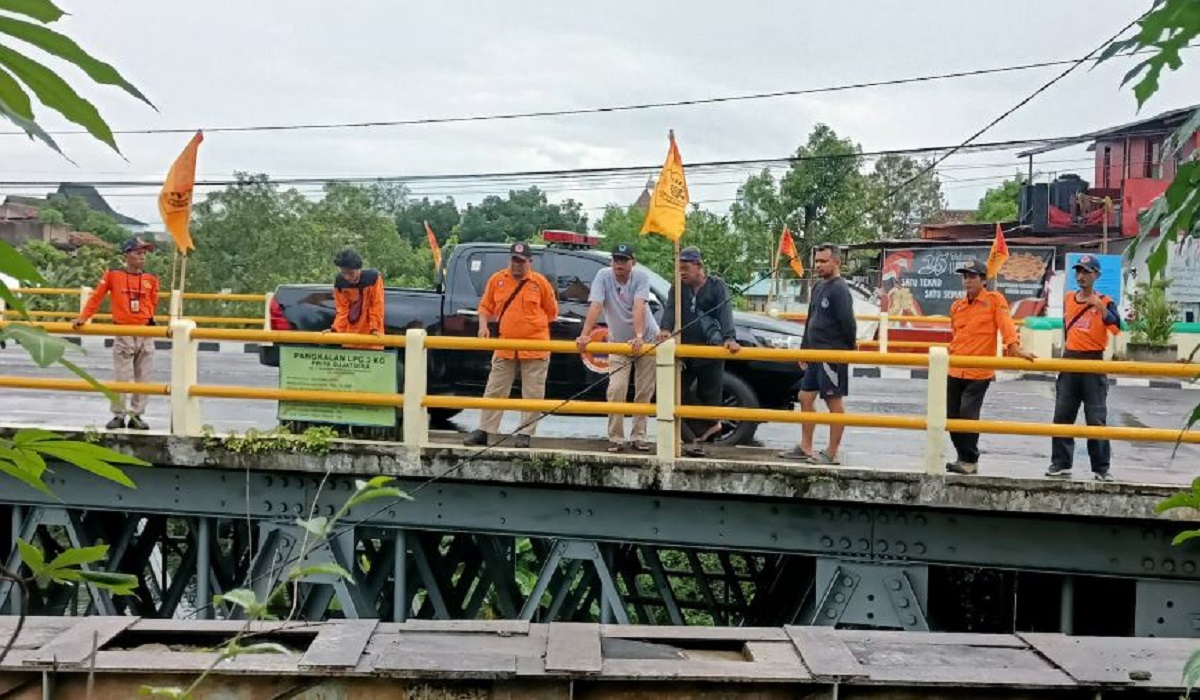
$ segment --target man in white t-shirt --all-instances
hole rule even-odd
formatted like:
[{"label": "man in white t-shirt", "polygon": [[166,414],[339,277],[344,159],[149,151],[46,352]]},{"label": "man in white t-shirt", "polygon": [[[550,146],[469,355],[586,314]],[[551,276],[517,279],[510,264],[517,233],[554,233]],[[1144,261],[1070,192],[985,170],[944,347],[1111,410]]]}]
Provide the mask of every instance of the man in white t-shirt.
[{"label": "man in white t-shirt", "polygon": [[[613,248],[611,266],[598,272],[590,288],[590,308],[577,344],[581,352],[585,350],[602,311],[607,325],[608,342],[629,343],[634,351],[632,356],[610,356],[607,398],[608,403],[627,401],[630,374],[634,374],[634,403],[651,403],[655,388],[655,353],[648,347],[658,335],[659,329],[648,303],[650,296],[650,275],[636,266],[633,246],[623,243]],[[647,452],[652,448],[645,442],[647,419],[645,415],[634,416],[628,444],[634,451]],[[624,447],[624,415],[609,415],[608,430],[609,452],[620,452]]]}]

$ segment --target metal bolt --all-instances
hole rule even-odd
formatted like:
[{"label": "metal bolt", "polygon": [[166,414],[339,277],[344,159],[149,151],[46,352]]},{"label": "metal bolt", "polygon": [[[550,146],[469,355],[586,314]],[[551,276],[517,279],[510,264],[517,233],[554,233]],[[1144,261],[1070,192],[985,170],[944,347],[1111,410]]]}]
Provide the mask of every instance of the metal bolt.
[{"label": "metal bolt", "polygon": [[915,524],[922,526],[927,525],[927,518],[923,515],[917,515],[914,520]]},{"label": "metal bolt", "polygon": [[896,524],[903,525],[907,524],[907,519],[905,515],[901,514],[896,517]]},{"label": "metal bolt", "polygon": [[896,549],[898,553],[902,554],[906,553],[907,549],[907,545],[903,542],[896,542]]},{"label": "metal bolt", "polygon": [[853,579],[849,577],[845,577],[843,580],[843,585],[846,587],[850,587],[854,585],[854,583]]},{"label": "metal bolt", "polygon": [[910,614],[905,617],[906,623],[911,626],[916,624],[917,621],[915,616]]},{"label": "metal bolt", "polygon": [[848,511],[842,511],[841,515],[841,519],[846,522],[850,522],[853,518],[852,514]]},{"label": "metal bolt", "polygon": [[910,601],[906,598],[900,598],[896,601],[899,608],[908,608],[910,605]]},{"label": "metal bolt", "polygon": [[835,602],[840,603],[844,603],[846,600],[846,596],[842,593],[836,593],[834,597]]},{"label": "metal bolt", "polygon": [[1155,568],[1155,564],[1153,560],[1149,558],[1143,559],[1142,565],[1144,570],[1151,571]]},{"label": "metal bolt", "polygon": [[851,539],[843,537],[840,541],[840,545],[842,549],[849,549],[851,546]]},{"label": "metal bolt", "polygon": [[862,538],[859,542],[859,546],[860,550],[867,551],[870,547],[870,543],[868,539]]},{"label": "metal bolt", "polygon": [[914,551],[919,555],[923,555],[927,552],[927,548],[925,544],[919,542],[914,544]]},{"label": "metal bolt", "polygon": [[884,513],[880,513],[877,518],[877,522],[880,524],[888,524],[888,516]]},{"label": "metal bolt", "polygon": [[877,549],[881,552],[888,552],[888,546],[887,542],[883,540],[879,540],[876,545]]},{"label": "metal bolt", "polygon": [[827,548],[833,546],[833,539],[827,536],[821,537],[821,542],[822,546]]},{"label": "metal bolt", "polygon": [[836,619],[837,615],[833,609],[828,609],[824,612],[826,617],[831,620]]},{"label": "metal bolt", "polygon": [[822,509],[821,516],[828,521],[832,521],[836,518],[834,512],[830,509]]},{"label": "metal bolt", "polygon": [[1176,567],[1174,560],[1168,559],[1163,562],[1162,567],[1166,572],[1174,572]]},{"label": "metal bolt", "polygon": [[889,588],[893,591],[900,591],[902,586],[899,580],[895,579],[890,579],[888,582]]},{"label": "metal bolt", "polygon": [[1189,574],[1194,573],[1196,569],[1196,566],[1194,562],[1188,561],[1183,564],[1183,571]]}]

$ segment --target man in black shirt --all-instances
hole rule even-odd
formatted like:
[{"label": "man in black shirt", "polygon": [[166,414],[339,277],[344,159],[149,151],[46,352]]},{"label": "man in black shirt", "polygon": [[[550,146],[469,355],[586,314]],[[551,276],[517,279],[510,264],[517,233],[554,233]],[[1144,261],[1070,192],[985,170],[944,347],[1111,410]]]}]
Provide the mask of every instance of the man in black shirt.
[{"label": "man in black shirt", "polygon": [[[814,268],[821,280],[812,290],[803,340],[801,345],[803,349],[826,350],[855,350],[857,342],[857,332],[852,298],[846,282],[840,275],[840,253],[835,245],[822,245],[815,248]],[[844,413],[844,397],[848,395],[848,365],[844,363],[811,362],[801,364],[805,371],[799,396],[802,412],[814,412],[818,395],[824,400],[830,413]],[[829,425],[829,447],[813,455],[814,423],[803,423],[801,443],[788,452],[780,453],[781,457],[819,464],[839,465],[838,452],[845,426],[834,424]]]},{"label": "man in black shirt", "polygon": [[[699,248],[685,247],[680,251],[679,260],[681,287],[682,330],[679,342],[686,344],[723,346],[735,354],[740,350],[733,323],[732,303],[727,285],[719,276],[707,274]],[[683,361],[682,372],[683,402],[689,405],[720,406],[722,402],[724,360],[690,358]],[[704,454],[700,444],[719,430],[719,422],[704,420],[683,421],[681,429],[685,445],[683,451],[684,456],[697,457]],[[675,331],[675,293],[672,287],[661,326],[660,339],[666,339]]]}]

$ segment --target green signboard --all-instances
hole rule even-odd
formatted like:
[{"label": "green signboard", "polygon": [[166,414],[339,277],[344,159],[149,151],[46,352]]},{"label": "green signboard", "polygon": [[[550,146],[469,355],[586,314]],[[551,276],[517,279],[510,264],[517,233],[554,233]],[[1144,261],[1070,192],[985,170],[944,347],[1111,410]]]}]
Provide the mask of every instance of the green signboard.
[{"label": "green signboard", "polygon": [[[346,391],[388,394],[396,392],[397,384],[397,357],[394,352],[350,349],[331,347],[294,347],[282,346],[280,350],[279,384],[281,389],[292,390]],[[278,420],[332,423],[345,425],[390,427],[396,424],[396,407],[279,401]]]}]

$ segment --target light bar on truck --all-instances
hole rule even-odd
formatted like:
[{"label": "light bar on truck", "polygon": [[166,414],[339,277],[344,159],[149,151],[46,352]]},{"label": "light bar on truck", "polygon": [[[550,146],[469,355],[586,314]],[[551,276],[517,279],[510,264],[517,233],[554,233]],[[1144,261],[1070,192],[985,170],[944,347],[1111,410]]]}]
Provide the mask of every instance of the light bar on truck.
[{"label": "light bar on truck", "polygon": [[543,239],[549,244],[556,244],[577,247],[595,248],[599,245],[599,241],[597,237],[591,236],[570,231],[560,230],[543,230]]}]

